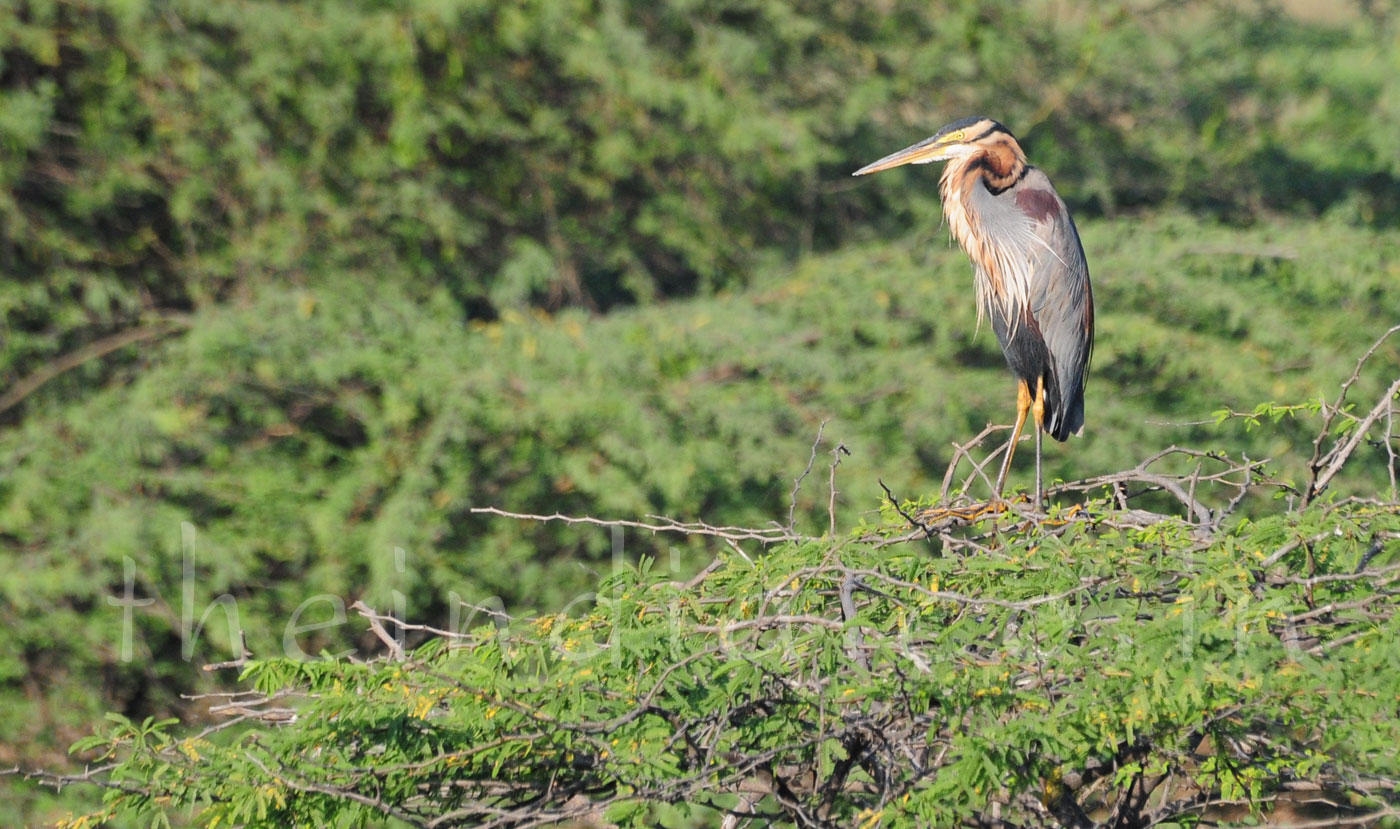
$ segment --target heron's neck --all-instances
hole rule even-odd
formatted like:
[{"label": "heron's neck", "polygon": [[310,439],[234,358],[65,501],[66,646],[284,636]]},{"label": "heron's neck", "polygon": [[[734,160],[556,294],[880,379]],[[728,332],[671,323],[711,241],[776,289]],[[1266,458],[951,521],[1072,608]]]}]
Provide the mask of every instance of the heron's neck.
[{"label": "heron's neck", "polygon": [[987,146],[984,151],[971,157],[972,166],[979,168],[982,178],[990,192],[998,194],[1017,183],[1025,173],[1027,167],[1024,153],[1017,142],[1008,136],[1003,136],[1001,140]]},{"label": "heron's neck", "polygon": [[1020,181],[1027,169],[1025,155],[1013,139],[992,145],[983,151],[949,161],[944,168],[939,185],[945,216],[951,233],[973,262],[978,296],[979,319],[992,308],[993,297],[1008,298],[1007,287],[1018,282],[1013,264],[1006,254],[1009,249],[1004,245],[998,246],[995,239],[988,235],[973,199],[975,188],[984,187],[994,195],[1000,194]]},{"label": "heron's neck", "polygon": [[979,234],[977,224],[978,218],[971,201],[972,188],[982,186],[981,173],[976,163],[976,155],[952,160],[946,164],[941,176],[939,187],[943,205],[943,212],[951,234],[973,262],[978,298],[978,312],[979,324],[988,307],[987,297],[994,288],[989,282],[1000,288],[1001,281],[995,267],[987,268],[986,264],[994,262],[991,252]]},{"label": "heron's neck", "polygon": [[946,165],[941,176],[939,188],[951,233],[976,262],[982,246],[972,222],[977,220],[970,200],[976,186],[985,186],[992,195],[1000,194],[1021,180],[1028,169],[1024,153],[1013,137],[1005,136],[1001,140],[985,146],[978,152],[950,160]]}]

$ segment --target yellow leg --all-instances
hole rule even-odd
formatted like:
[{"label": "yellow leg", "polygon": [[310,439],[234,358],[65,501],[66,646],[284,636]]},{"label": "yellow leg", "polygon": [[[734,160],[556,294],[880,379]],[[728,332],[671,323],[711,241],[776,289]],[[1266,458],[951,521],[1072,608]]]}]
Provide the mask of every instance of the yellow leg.
[{"label": "yellow leg", "polygon": [[1044,380],[1043,377],[1037,379],[1037,387],[1032,409],[1034,418],[1036,458],[1035,463],[1035,492],[1033,502],[1035,512],[1039,513],[1042,509],[1042,435],[1044,424],[1045,405],[1044,390]]},{"label": "yellow leg", "polygon": [[1016,447],[1029,411],[1032,405],[1032,398],[1028,384],[1019,380],[1018,386],[1017,415],[1011,438],[995,485],[995,497],[1001,499],[1004,485]]}]

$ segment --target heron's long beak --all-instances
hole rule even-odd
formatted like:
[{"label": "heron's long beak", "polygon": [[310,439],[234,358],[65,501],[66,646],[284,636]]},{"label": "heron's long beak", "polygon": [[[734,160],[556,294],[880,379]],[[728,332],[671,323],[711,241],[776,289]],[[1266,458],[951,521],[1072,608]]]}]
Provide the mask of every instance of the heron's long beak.
[{"label": "heron's long beak", "polygon": [[936,136],[926,139],[878,160],[854,172],[855,176],[865,175],[908,164],[922,164],[945,160],[954,156],[946,151],[950,144]]}]

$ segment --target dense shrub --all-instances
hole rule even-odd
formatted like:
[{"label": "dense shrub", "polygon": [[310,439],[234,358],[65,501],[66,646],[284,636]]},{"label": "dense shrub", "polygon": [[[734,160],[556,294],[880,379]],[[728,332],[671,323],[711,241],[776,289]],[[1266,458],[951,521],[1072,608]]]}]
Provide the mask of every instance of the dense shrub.
[{"label": "dense shrub", "polygon": [[[506,313],[498,322],[463,324],[447,294],[423,303],[398,286],[350,274],[319,289],[259,291],[242,303],[197,312],[187,333],[148,356],[140,373],[79,403],[42,402],[22,425],[0,434],[0,543],[9,564],[0,575],[0,726],[32,759],[53,759],[105,709],[167,713],[210,678],[196,667],[237,651],[220,609],[196,638],[182,624],[187,607],[195,623],[218,596],[232,595],[254,652],[279,649],[296,608],[322,593],[432,620],[447,618],[452,593],[478,604],[497,596],[511,614],[555,608],[591,589],[595,572],[610,567],[613,540],[605,530],[491,521],[468,510],[475,506],[614,517],[659,515],[756,526],[782,515],[819,425],[853,452],[840,467],[838,520],[849,526],[879,498],[879,479],[905,495],[936,493],[953,445],[1011,414],[1012,386],[990,331],[977,332],[965,258],[932,227],[919,237],[815,257],[759,277],[748,292],[607,315]],[[1274,458],[1289,478],[1303,474],[1294,450],[1308,442],[1306,425],[1288,418],[1269,431],[1213,425],[1213,411],[1328,396],[1375,333],[1399,318],[1395,240],[1383,233],[1299,222],[1239,233],[1170,218],[1084,224],[1100,305],[1100,339],[1091,374],[1086,438],[1047,448],[1048,477],[1083,477],[1137,463],[1145,448],[1176,442]],[[621,553],[694,567],[702,551],[691,541],[629,533]],[[797,498],[799,527],[825,527],[827,495],[821,471]],[[124,613],[107,602],[125,593],[129,566],[135,595],[157,603],[134,611],[131,661],[121,659]],[[343,625],[299,638],[307,653],[361,646],[361,633]],[[1355,488],[1371,492],[1386,484],[1380,447],[1366,446]],[[195,577],[185,601],[182,522],[194,528]],[[1021,456],[1012,484],[1028,483],[1029,455]],[[329,605],[309,607],[303,622],[323,620]]]},{"label": "dense shrub", "polygon": [[[1008,1],[895,2],[874,7],[835,2],[445,2],[428,4],[22,0],[0,28],[0,266],[8,277],[0,293],[0,379],[8,384],[54,356],[141,321],[243,294],[261,283],[303,283],[351,265],[421,293],[446,284],[465,315],[480,319],[526,303],[593,307],[746,282],[755,256],[833,246],[861,229],[933,221],[932,184],[894,176],[853,187],[848,170],[970,112],[992,113],[1019,131],[1074,204],[1098,210],[1168,202],[1233,216],[1344,205],[1360,221],[1394,221],[1400,109],[1392,26],[1313,29],[1265,8],[1167,3],[1149,12],[1132,3],[1029,5]],[[103,363],[92,362],[67,390],[102,376]]]},{"label": "dense shrub", "polygon": [[[1296,484],[1273,479],[1268,465],[1212,453],[1162,451],[1150,465],[1069,486],[1093,493],[1085,503],[1040,519],[997,512],[953,492],[946,501],[896,504],[839,536],[812,537],[787,529],[688,528],[683,535],[710,543],[716,559],[695,578],[680,579],[653,560],[615,569],[581,611],[508,621],[490,610],[432,629],[354,605],[377,632],[379,659],[263,659],[240,664],[251,688],[220,709],[219,723],[194,733],[123,719],[77,745],[100,763],[89,773],[110,786],[105,806],[82,822],[200,810],[210,825],[353,825],[393,818],[412,826],[531,826],[573,819],[638,827],[716,825],[725,812],[779,826],[922,827],[994,822],[1002,826],[1158,826],[1371,823],[1397,814],[1397,648],[1400,644],[1400,506],[1393,486],[1383,498],[1346,499],[1325,490],[1366,437],[1394,448],[1395,380],[1380,397],[1325,409],[1311,472]],[[1249,521],[1231,515],[1252,486],[1278,493]]]}]

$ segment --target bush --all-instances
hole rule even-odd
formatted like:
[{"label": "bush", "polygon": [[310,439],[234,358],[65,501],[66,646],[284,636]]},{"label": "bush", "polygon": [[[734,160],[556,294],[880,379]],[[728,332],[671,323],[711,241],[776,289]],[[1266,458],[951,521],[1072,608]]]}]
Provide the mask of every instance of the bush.
[{"label": "bush", "polygon": [[[960,116],[985,111],[1010,123],[1080,211],[1168,204],[1234,217],[1339,207],[1354,220],[1389,224],[1396,218],[1397,68],[1387,25],[1317,30],[1270,10],[1166,3],[1153,13],[1125,4],[1074,5],[1055,18],[1012,1],[895,2],[876,10],[839,3],[484,3],[468,0],[423,4],[24,1],[1,36],[0,265],[9,276],[0,294],[5,334],[0,379],[7,386],[49,361],[116,332],[273,285],[319,283],[325,273],[361,268],[419,295],[446,285],[462,313],[481,320],[524,305],[599,307],[746,283],[758,260],[834,246],[873,227],[893,232],[934,220],[933,187],[896,176],[852,187],[849,171]],[[47,390],[76,395],[111,368],[92,361],[70,382]]]},{"label": "bush", "polygon": [[[195,313],[187,333],[149,354],[140,373],[79,403],[42,402],[22,425],[0,434],[0,539],[11,564],[0,575],[0,617],[10,634],[0,644],[0,717],[24,763],[57,763],[65,747],[108,709],[140,719],[188,710],[179,694],[212,690],[212,678],[192,666],[236,656],[238,644],[218,607],[198,634],[194,626],[217,597],[230,595],[254,652],[278,650],[295,611],[318,594],[361,601],[417,619],[447,619],[454,592],[473,603],[498,600],[511,615],[555,609],[591,588],[614,554],[607,531],[556,525],[516,527],[470,512],[478,506],[612,518],[656,514],[752,527],[787,515],[790,492],[823,419],[828,440],[846,443],[836,502],[838,526],[852,526],[880,495],[880,478],[901,494],[936,493],[956,442],[1010,416],[1014,392],[991,332],[977,332],[966,258],[932,228],[916,237],[816,257],[758,276],[751,291],[589,318],[580,313],[508,314],[494,323],[463,324],[446,292],[424,302],[395,285],[350,272],[334,288],[262,291],[240,304]],[[1177,442],[1275,459],[1280,475],[1298,481],[1308,472],[1294,449],[1310,441],[1310,424],[1297,414],[1268,429],[1213,424],[1216,409],[1251,411],[1260,401],[1309,401],[1331,391],[1375,333],[1399,317],[1393,237],[1334,223],[1292,223],[1241,232],[1167,216],[1148,222],[1087,222],[1083,228],[1096,280],[1101,335],[1091,371],[1086,439],[1046,447],[1047,480],[1080,478],[1137,464],[1145,447]],[[622,552],[695,568],[708,557],[698,540],[627,534]],[[372,645],[365,630],[340,625],[301,636],[298,647],[311,654]],[[1363,461],[1342,492],[1371,495],[1388,485],[1380,446],[1362,446]],[[811,483],[799,494],[795,518],[802,529],[828,526],[826,491]],[[135,596],[157,604],[133,611],[132,660],[122,659],[123,611],[107,601],[125,595],[129,579]],[[184,523],[193,527],[193,578],[185,580]],[[301,621],[326,621],[332,607],[316,602]],[[1028,454],[1013,469],[1012,486],[1029,482]],[[1366,375],[1357,394],[1379,394],[1378,378]]]},{"label": "bush", "polygon": [[[1393,485],[1387,499],[1337,497],[1326,490],[1364,440],[1400,444],[1391,425],[1400,378],[1375,401],[1328,402],[1306,482],[1273,479],[1263,463],[1171,449],[1128,471],[1055,488],[1092,493],[1085,502],[1036,519],[952,493],[931,503],[885,502],[879,518],[840,536],[809,537],[793,531],[670,526],[682,536],[713,541],[717,558],[694,578],[674,581],[649,559],[600,581],[592,609],[506,622],[499,613],[475,614],[460,628],[428,629],[356,604],[386,652],[379,660],[237,660],[250,690],[228,698],[229,719],[198,732],[170,731],[171,722],[125,720],[74,747],[101,763],[89,772],[110,787],[105,807],[88,821],[202,808],[201,820],[254,825],[330,825],[396,818],[414,826],[522,825],[586,818],[633,826],[680,825],[715,811],[785,825],[925,826],[996,820],[1008,825],[1146,826],[1268,819],[1373,821],[1397,813],[1397,675],[1400,506]],[[1231,515],[1255,486],[1279,495],[1251,521]],[[776,545],[760,556],[754,538]]]}]

